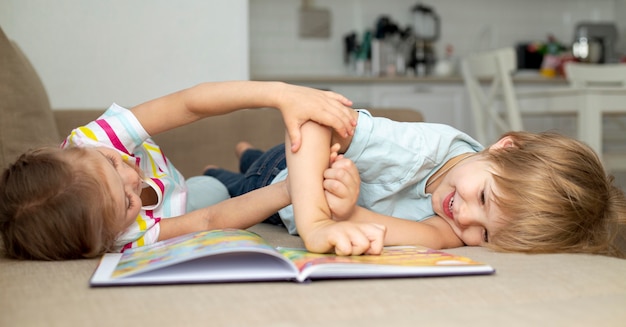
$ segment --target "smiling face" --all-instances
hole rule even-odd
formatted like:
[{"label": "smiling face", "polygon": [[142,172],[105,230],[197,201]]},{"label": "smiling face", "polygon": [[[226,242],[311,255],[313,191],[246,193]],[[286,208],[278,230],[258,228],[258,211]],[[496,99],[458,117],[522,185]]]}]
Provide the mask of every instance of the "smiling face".
[{"label": "smiling face", "polygon": [[480,154],[476,154],[460,163],[448,171],[434,187],[431,200],[433,208],[436,214],[444,219],[451,227],[457,236],[467,245],[482,245],[488,241],[490,234],[494,235],[503,224],[503,215],[494,200],[498,193],[493,177],[494,167]]},{"label": "smiling face", "polygon": [[142,180],[140,170],[137,168],[128,164],[122,160],[120,153],[115,150],[105,147],[87,148],[87,157],[99,167],[95,167],[103,174],[113,200],[116,205],[119,222],[120,227],[124,229],[131,225],[135,220],[141,210],[142,202],[140,197],[142,189]]}]

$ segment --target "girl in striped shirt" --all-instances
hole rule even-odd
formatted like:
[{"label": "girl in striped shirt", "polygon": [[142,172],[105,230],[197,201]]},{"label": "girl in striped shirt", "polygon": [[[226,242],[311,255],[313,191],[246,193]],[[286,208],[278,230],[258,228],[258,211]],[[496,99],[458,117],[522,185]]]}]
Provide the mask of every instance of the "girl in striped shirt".
[{"label": "girl in striped shirt", "polygon": [[74,129],[59,148],[43,148],[25,153],[5,171],[0,182],[0,230],[6,253],[11,258],[57,260],[94,257],[108,251],[119,251],[125,248],[143,245],[195,231],[219,228],[247,228],[261,221],[291,202],[286,183],[277,184],[197,210],[186,212],[187,190],[185,180],[150,137],[154,135],[210,116],[225,114],[239,109],[270,107],[280,109],[295,153],[301,142],[300,126],[309,120],[331,127],[343,136],[353,133],[356,122],[350,115],[352,102],[336,93],[276,82],[233,81],[201,84],[139,105],[129,110],[114,104],[98,119],[84,126]]}]

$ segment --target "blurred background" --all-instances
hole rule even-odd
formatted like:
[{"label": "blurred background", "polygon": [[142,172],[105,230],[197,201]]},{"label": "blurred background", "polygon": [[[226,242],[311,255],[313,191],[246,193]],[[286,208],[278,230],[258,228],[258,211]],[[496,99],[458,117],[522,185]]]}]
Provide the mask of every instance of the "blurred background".
[{"label": "blurred background", "polygon": [[[180,1],[158,0],[54,0],[0,0],[0,25],[8,36],[18,42],[42,77],[54,108],[90,107],[103,108],[116,101],[124,105],[131,105],[203,81],[234,79],[269,79],[286,76],[339,76],[359,74],[350,58],[346,58],[346,38],[352,34],[357,45],[362,45],[365,33],[380,31],[381,18],[403,30],[414,25],[419,17],[413,9],[418,5],[431,9],[438,17],[438,37],[427,45],[436,59],[453,59],[482,49],[536,42],[546,42],[549,35],[568,47],[574,42],[576,25],[580,22],[613,22],[619,33],[618,52],[624,53],[626,0],[437,0],[422,1],[408,0],[302,0],[190,0]],[[430,23],[426,17],[421,23]]]}]

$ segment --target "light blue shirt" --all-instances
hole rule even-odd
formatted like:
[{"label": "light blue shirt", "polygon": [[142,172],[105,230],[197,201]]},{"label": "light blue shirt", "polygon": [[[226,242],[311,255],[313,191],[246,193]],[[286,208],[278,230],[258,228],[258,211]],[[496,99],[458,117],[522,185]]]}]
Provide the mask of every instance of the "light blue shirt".
[{"label": "light blue shirt", "polygon": [[[425,185],[428,179],[432,175],[450,159],[460,154],[481,151],[483,146],[466,134],[448,125],[417,122],[397,122],[381,117],[372,117],[367,110],[359,110],[358,122],[352,142],[344,156],[354,162],[359,171],[361,182],[358,205],[381,214],[414,221],[421,221],[434,215],[430,194],[425,193]],[[297,234],[292,207],[288,206],[279,211],[280,216],[290,233]],[[284,170],[276,176],[272,183],[285,179],[288,171]]]}]

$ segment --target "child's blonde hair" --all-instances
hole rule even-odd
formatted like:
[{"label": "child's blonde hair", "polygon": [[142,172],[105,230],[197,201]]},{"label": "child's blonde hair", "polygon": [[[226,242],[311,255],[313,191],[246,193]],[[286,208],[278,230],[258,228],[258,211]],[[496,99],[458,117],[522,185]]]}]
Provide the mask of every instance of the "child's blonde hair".
[{"label": "child's blonde hair", "polygon": [[115,209],[106,181],[103,181],[102,175],[89,160],[83,148],[71,148],[64,150],[56,148],[44,148],[25,153],[3,173],[0,183],[0,230],[6,255],[13,258],[24,259],[56,260],[94,257],[112,248],[115,236]]},{"label": "child's blonde hair", "polygon": [[568,252],[573,253],[589,253],[616,256],[623,256],[616,244],[616,238],[626,219],[626,202],[623,192],[613,185],[613,177],[607,175],[599,158],[588,146],[576,140],[554,133],[542,133],[510,132],[502,137],[510,136],[514,141],[514,146],[491,151],[485,150],[488,159],[495,164],[496,173],[494,177],[498,193],[496,201],[508,221],[503,228],[490,238],[490,247],[503,251],[535,253]]}]

